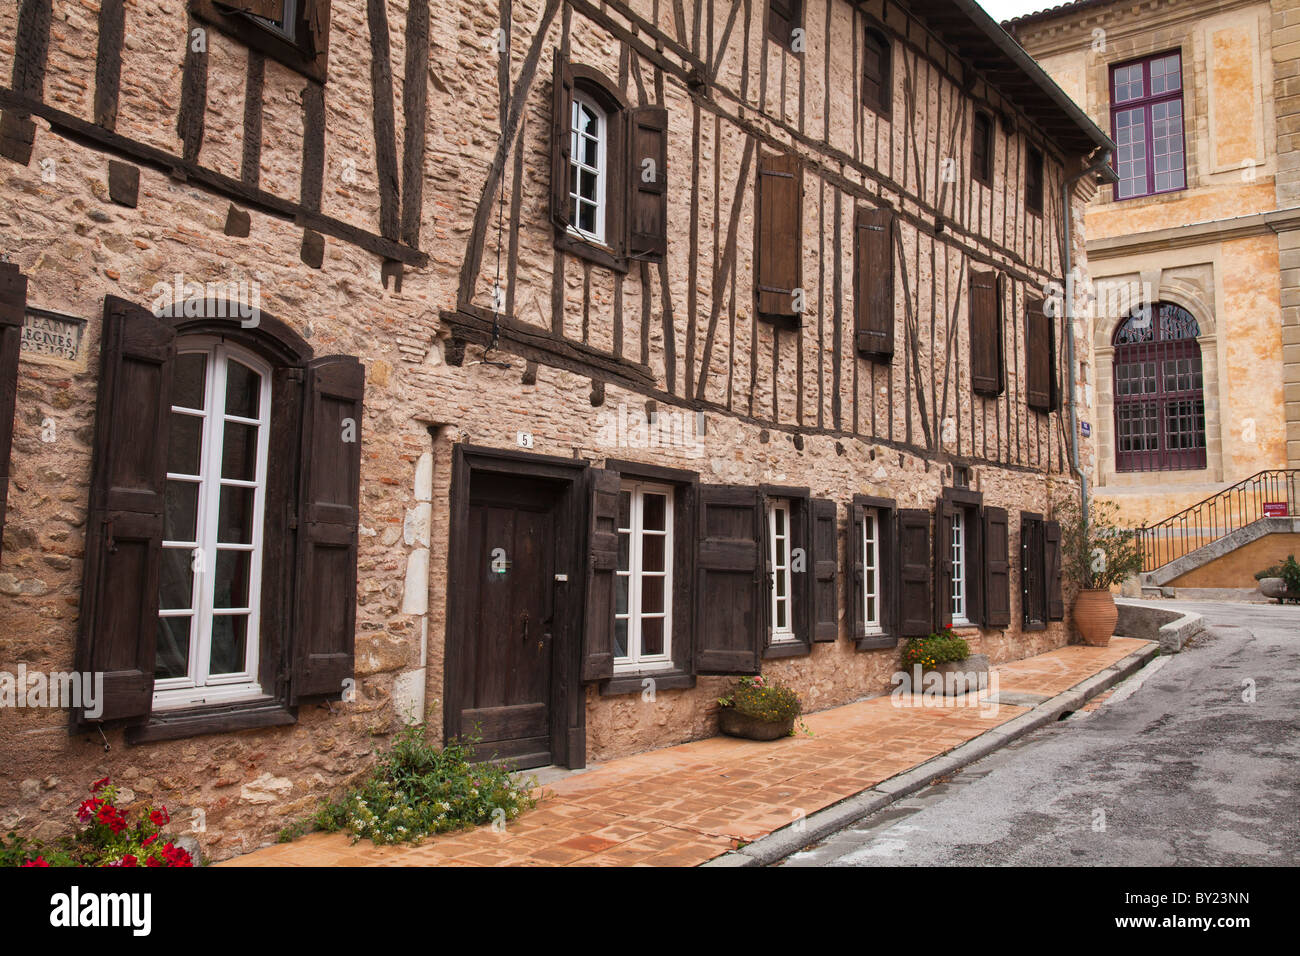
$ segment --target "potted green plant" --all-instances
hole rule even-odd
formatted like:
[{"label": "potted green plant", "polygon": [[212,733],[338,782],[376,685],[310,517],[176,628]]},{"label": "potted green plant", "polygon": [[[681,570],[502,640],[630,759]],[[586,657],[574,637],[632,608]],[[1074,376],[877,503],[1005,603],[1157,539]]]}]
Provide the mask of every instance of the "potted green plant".
[{"label": "potted green plant", "polygon": [[1063,572],[1078,589],[1072,612],[1074,626],[1087,644],[1094,646],[1107,646],[1119,619],[1111,588],[1141,572],[1144,562],[1141,542],[1138,530],[1122,528],[1117,524],[1118,508],[1111,502],[1093,501],[1090,514],[1085,515],[1072,500],[1059,509],[1063,557]]},{"label": "potted green plant", "polygon": [[1294,555],[1289,555],[1284,562],[1269,567],[1255,574],[1255,578],[1260,582],[1260,590],[1265,596],[1276,599],[1280,604],[1290,600],[1300,603],[1300,564],[1296,560]]},{"label": "potted green plant", "polygon": [[982,654],[972,655],[968,644],[948,627],[927,636],[910,638],[901,653],[903,669],[910,679],[912,692],[917,693],[933,688],[947,697],[987,688],[989,662],[987,656]]},{"label": "potted green plant", "polygon": [[802,704],[795,692],[781,683],[769,681],[760,675],[740,678],[727,696],[718,698],[720,731],[726,735],[755,740],[774,740],[792,734],[795,720],[802,714]]}]

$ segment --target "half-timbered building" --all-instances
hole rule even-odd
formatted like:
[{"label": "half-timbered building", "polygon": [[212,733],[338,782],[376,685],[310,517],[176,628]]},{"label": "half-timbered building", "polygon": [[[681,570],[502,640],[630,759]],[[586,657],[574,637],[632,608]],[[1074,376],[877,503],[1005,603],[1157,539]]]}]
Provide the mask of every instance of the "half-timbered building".
[{"label": "half-timbered building", "polygon": [[375,740],[409,719],[523,766],[573,766],[713,734],[718,696],[736,675],[763,673],[790,684],[813,711],[890,690],[901,640],[950,626],[997,663],[1068,643],[1055,508],[1080,490],[1070,421],[1069,329],[1049,295],[1071,249],[1079,262],[1080,176],[1111,141],[969,0],[671,0],[456,3],[380,0],[23,0],[0,11],[0,224],[0,456],[9,492],[0,569],[0,669],[103,674],[101,699],[3,710],[1,823],[30,829],[102,773],[201,822],[203,848],[217,858],[263,843],[364,767]]}]

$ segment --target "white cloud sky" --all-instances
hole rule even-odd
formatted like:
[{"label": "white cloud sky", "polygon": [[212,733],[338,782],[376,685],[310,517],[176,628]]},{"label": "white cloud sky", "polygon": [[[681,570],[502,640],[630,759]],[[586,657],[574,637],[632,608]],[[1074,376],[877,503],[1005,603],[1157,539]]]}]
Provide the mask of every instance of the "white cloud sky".
[{"label": "white cloud sky", "polygon": [[998,22],[1014,17],[1050,8],[1058,5],[1066,0],[979,0],[980,5]]}]

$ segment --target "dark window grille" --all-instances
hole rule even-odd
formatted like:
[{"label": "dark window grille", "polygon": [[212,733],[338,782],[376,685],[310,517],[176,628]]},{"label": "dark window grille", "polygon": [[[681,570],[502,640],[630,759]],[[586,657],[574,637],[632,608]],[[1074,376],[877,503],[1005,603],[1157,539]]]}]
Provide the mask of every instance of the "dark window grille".
[{"label": "dark window grille", "polygon": [[1206,466],[1205,414],[1202,358],[1197,338],[1201,331],[1193,315],[1175,304],[1162,303],[1135,311],[1114,333],[1114,374],[1116,453],[1116,469],[1121,472],[1201,469]]}]

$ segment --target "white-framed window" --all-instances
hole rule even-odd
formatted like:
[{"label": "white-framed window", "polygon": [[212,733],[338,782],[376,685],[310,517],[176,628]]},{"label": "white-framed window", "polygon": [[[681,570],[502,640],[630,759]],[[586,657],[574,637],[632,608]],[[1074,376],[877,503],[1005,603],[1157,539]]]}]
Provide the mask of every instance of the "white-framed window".
[{"label": "white-framed window", "polygon": [[671,667],[672,613],[673,490],[671,486],[632,481],[622,483],[619,500],[619,561],[616,586],[614,671],[621,672]]},{"label": "white-framed window", "polygon": [[966,553],[966,518],[964,509],[959,508],[954,511],[952,521],[951,553],[952,557],[952,596],[951,600],[952,618],[954,624],[970,624],[967,614],[967,597],[966,576],[967,572]]},{"label": "white-framed window", "polygon": [[569,222],[571,231],[584,238],[604,244],[606,210],[608,134],[609,123],[608,115],[592,100],[575,91],[572,101],[569,185],[570,209]]},{"label": "white-framed window", "polygon": [[768,561],[770,577],[770,640],[771,644],[792,643],[798,640],[794,630],[791,569],[792,564],[791,523],[791,505],[788,499],[771,499],[768,505]]},{"label": "white-framed window", "polygon": [[865,509],[863,515],[863,554],[864,558],[863,577],[863,619],[866,633],[871,634],[883,633],[881,606],[882,599],[881,576],[881,550],[879,512],[874,509]]},{"label": "white-framed window", "polygon": [[258,680],[259,610],[270,420],[271,378],[269,366],[244,350],[216,339],[197,339],[181,342],[175,365],[169,432],[154,700],[156,710],[261,696]]}]

